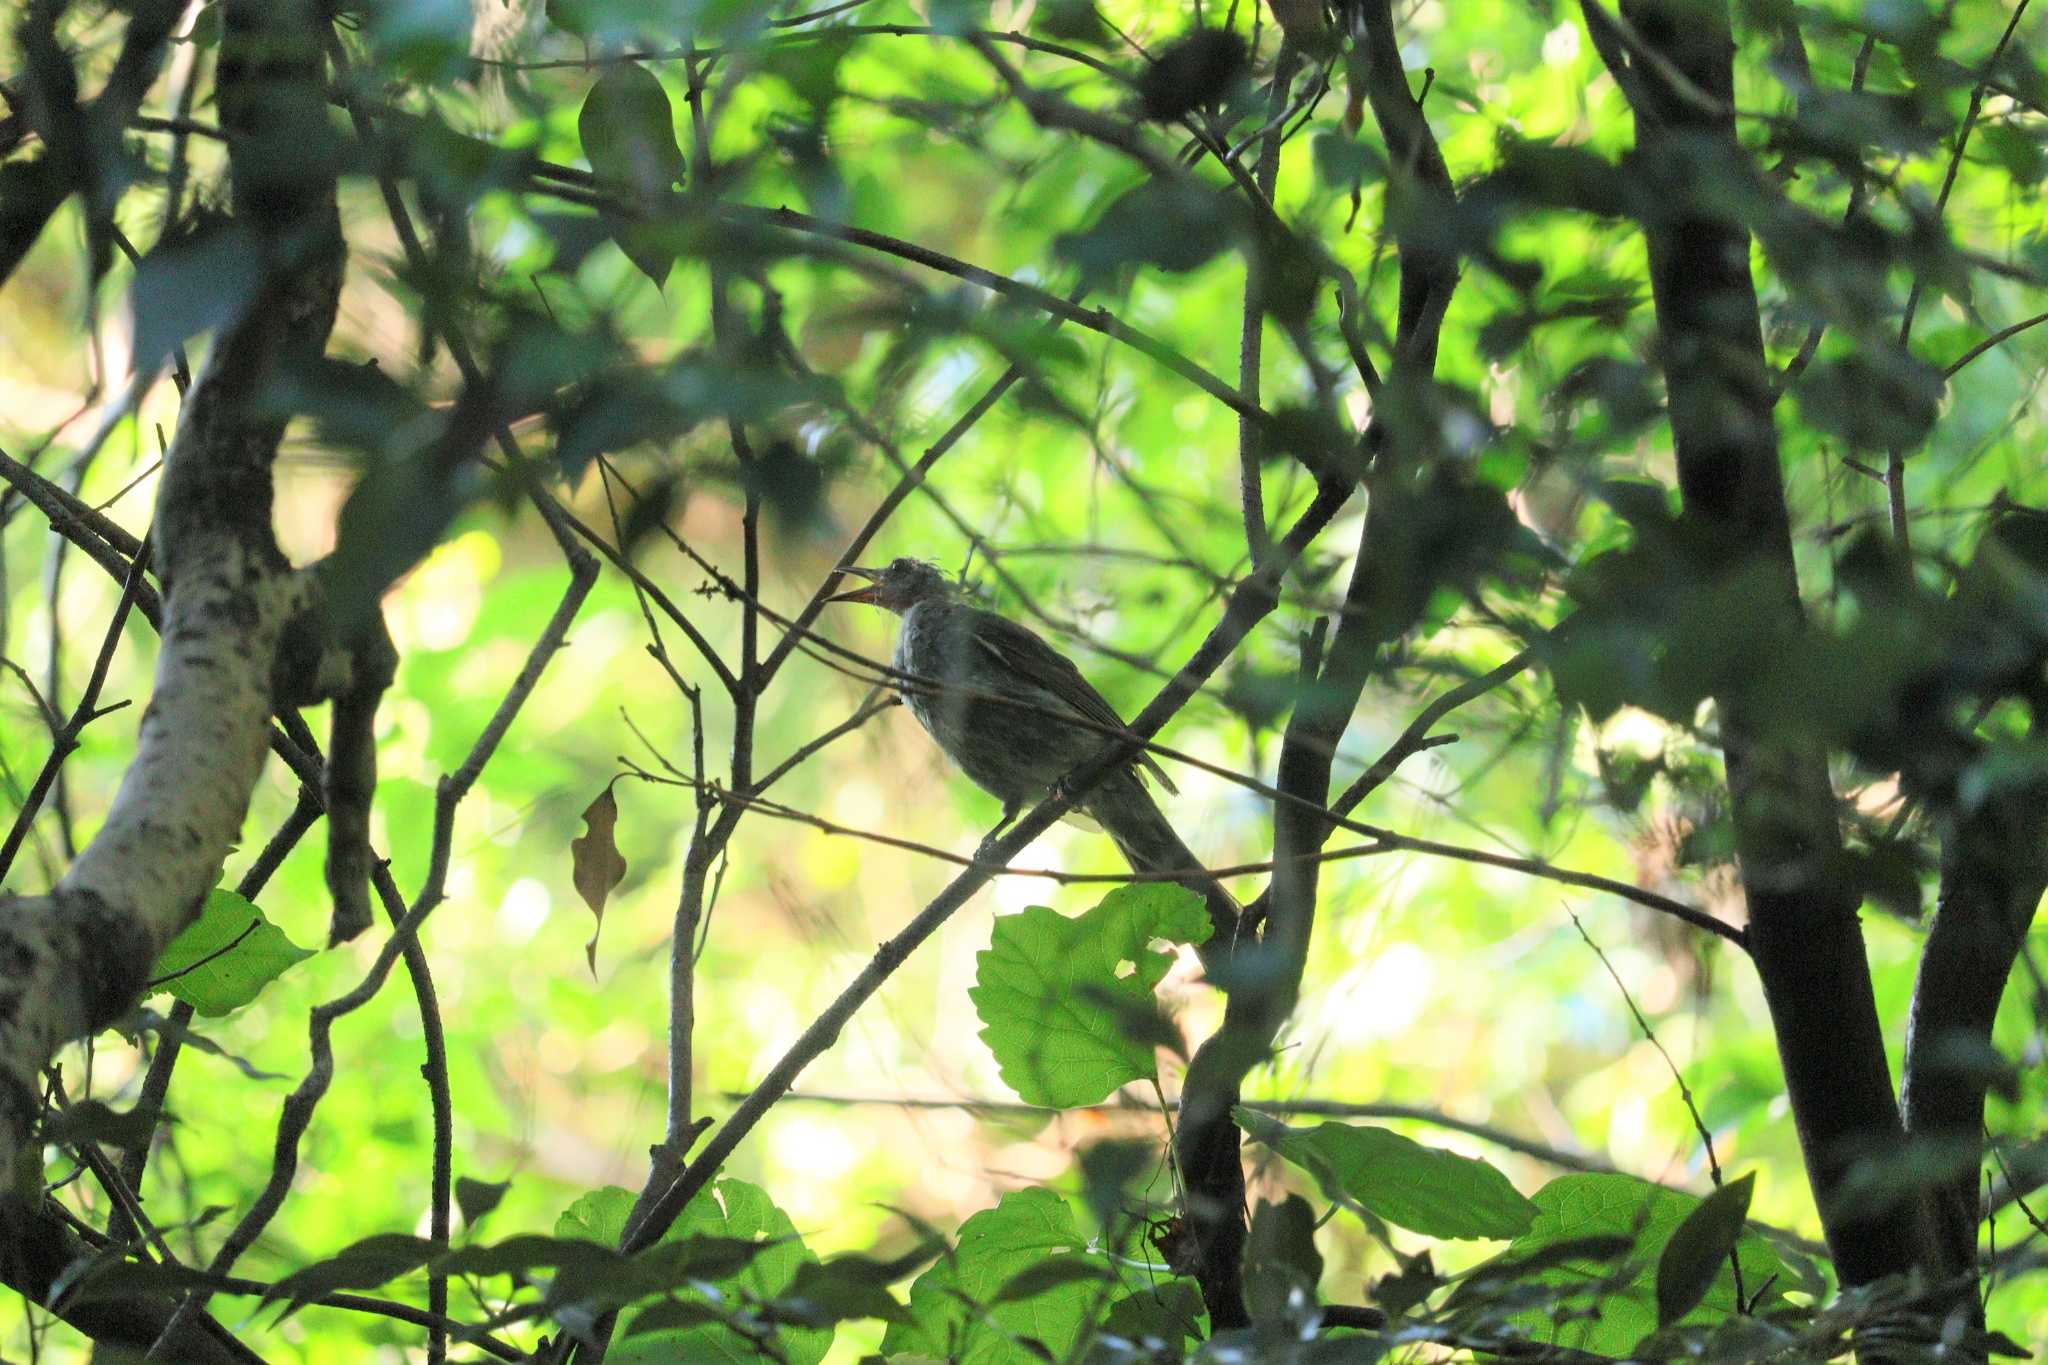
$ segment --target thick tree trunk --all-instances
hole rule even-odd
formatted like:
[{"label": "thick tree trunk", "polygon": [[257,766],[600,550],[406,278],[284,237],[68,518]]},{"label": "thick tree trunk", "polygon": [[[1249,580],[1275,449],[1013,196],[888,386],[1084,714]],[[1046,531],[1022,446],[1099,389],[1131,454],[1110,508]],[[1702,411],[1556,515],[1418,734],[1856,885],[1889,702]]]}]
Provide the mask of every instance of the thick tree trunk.
[{"label": "thick tree trunk", "polygon": [[[50,893],[0,905],[0,1191],[35,1184],[41,1074],[61,1045],[110,1025],[131,1007],[160,951],[193,917],[236,843],[267,750],[279,642],[312,598],[312,580],[286,563],[271,533],[271,465],[285,426],[271,404],[255,402],[287,357],[318,355],[335,320],[343,265],[333,154],[320,79],[321,9],[309,0],[231,0],[226,9],[218,101],[233,169],[236,215],[262,254],[263,281],[237,320],[218,336],[203,375],[191,390],[165,464],[154,528],[158,566],[168,588],[153,696],[142,717],[136,754],[99,832]],[[0,1275],[27,1294],[47,1287],[47,1219],[3,1196]]]},{"label": "thick tree trunk", "polygon": [[1240,941],[1231,968],[1224,1023],[1196,1052],[1184,1082],[1176,1149],[1185,1183],[1197,1278],[1214,1330],[1233,1330],[1249,1323],[1242,1287],[1247,1234],[1241,1137],[1231,1116],[1245,1077],[1265,1060],[1298,999],[1316,913],[1322,864],[1317,856],[1334,828],[1323,815],[1337,748],[1381,652],[1411,624],[1380,566],[1401,561],[1400,500],[1392,491],[1430,457],[1419,405],[1398,411],[1400,397],[1424,394],[1432,385],[1442,322],[1459,278],[1456,257],[1411,229],[1450,209],[1455,196],[1446,163],[1406,78],[1389,0],[1371,0],[1358,11],[1371,107],[1399,170],[1390,183],[1399,203],[1390,203],[1400,262],[1400,294],[1390,377],[1381,392],[1396,401],[1394,416],[1375,416],[1372,494],[1341,618],[1325,656],[1319,636],[1310,643],[1276,775],[1278,789],[1298,801],[1275,802],[1274,875],[1260,903],[1265,930],[1256,942]]},{"label": "thick tree trunk", "polygon": [[[1713,187],[1741,178],[1747,155],[1735,140],[1731,36],[1725,4],[1639,0],[1623,10],[1655,61],[1630,60],[1623,75],[1637,115],[1637,168],[1666,210],[1644,222],[1685,518],[1714,558],[1707,571],[1744,587],[1767,635],[1789,636],[1803,627],[1773,416],[1773,387],[1764,353],[1746,227],[1709,202]],[[1844,1284],[1861,1284],[1930,1263],[1922,1200],[1907,1195],[1882,1208],[1844,1202],[1845,1179],[1858,1158],[1898,1147],[1905,1134],[1893,1091],[1858,918],[1859,899],[1829,877],[1842,846],[1824,752],[1784,739],[1740,696],[1716,697],[1755,961],[1774,1026],[1791,1106],[1826,1237]]]},{"label": "thick tree trunk", "polygon": [[1978,1175],[1983,1156],[1985,1097],[1996,1060],[1990,1043],[2001,997],[2048,881],[2048,805],[2035,790],[1989,797],[1983,806],[1954,818],[1943,839],[1940,902],[1923,954],[1909,1017],[1902,1097],[1907,1133],[1940,1144],[1954,1164],[1955,1176],[1941,1192],[1935,1211],[1947,1271],[1968,1275],[1975,1267],[1979,1213]]}]

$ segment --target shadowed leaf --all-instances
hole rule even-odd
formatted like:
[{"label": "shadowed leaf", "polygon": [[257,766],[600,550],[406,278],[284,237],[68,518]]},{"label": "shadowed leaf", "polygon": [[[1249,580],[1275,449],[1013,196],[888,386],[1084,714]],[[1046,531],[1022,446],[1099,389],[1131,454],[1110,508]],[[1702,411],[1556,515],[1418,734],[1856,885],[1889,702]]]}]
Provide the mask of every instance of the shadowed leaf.
[{"label": "shadowed leaf", "polygon": [[1228,29],[1200,28],[1165,46],[1138,78],[1137,84],[1144,117],[1157,121],[1174,121],[1204,106],[1220,103],[1230,97],[1249,72],[1249,51],[1242,37]]},{"label": "shadowed leaf", "polygon": [[1657,1325],[1662,1329],[1680,1320],[1704,1299],[1740,1237],[1754,1187],[1754,1173],[1721,1187],[1700,1202],[1672,1234],[1659,1259],[1656,1278]]},{"label": "shadowed leaf", "polygon": [[99,1100],[79,1100],[53,1113],[42,1127],[41,1139],[45,1144],[70,1145],[91,1142],[122,1148],[146,1147],[153,1135],[159,1116],[155,1110],[132,1109],[118,1112]]},{"label": "shadowed leaf", "polygon": [[[608,65],[586,96],[578,117],[578,131],[586,157],[600,185],[638,204],[663,197],[685,173],[685,163],[675,132],[671,102],[658,77],[635,62]],[[665,282],[675,256],[642,235],[624,230],[623,223],[614,225],[614,236],[633,263],[658,286]]]},{"label": "shadowed leaf", "polygon": [[138,373],[152,373],[174,349],[198,333],[223,329],[239,318],[260,283],[259,253],[255,241],[243,227],[226,219],[208,218],[188,233],[157,245],[136,267],[129,297],[135,326],[134,367]]},{"label": "shadowed leaf", "polygon": [[466,1227],[472,1227],[497,1207],[510,1187],[511,1181],[486,1182],[467,1177],[457,1177],[454,1183],[454,1196]]}]

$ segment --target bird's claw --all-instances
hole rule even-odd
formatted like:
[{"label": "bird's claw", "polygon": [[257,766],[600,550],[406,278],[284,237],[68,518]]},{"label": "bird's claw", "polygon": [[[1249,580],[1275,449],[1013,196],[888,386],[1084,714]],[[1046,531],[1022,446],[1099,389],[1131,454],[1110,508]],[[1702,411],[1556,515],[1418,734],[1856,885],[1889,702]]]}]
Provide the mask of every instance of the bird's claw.
[{"label": "bird's claw", "polygon": [[1000,831],[994,831],[983,838],[977,846],[972,861],[980,863],[1000,864],[1000,860],[996,855],[996,849],[999,842]]}]

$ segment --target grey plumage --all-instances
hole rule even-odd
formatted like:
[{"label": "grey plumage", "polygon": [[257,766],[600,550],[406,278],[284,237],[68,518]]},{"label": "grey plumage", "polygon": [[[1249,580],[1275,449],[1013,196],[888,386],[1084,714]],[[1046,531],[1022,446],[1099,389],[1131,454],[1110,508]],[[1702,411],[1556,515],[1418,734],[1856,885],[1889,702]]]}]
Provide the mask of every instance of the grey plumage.
[{"label": "grey plumage", "polygon": [[[1122,730],[1125,722],[1071,662],[1028,628],[968,603],[943,572],[923,561],[901,557],[882,569],[848,569],[871,585],[834,598],[883,606],[903,617],[894,657],[907,705],[926,730],[968,777],[1003,802],[1003,819],[989,839]],[[1148,794],[1142,776],[1149,773],[1169,793],[1176,789],[1151,757],[1141,754],[1134,763],[1108,775],[1079,801],[1080,808],[1103,828],[1135,871],[1180,874],[1171,878],[1204,896],[1221,938],[1235,928],[1237,904],[1187,848]]]}]

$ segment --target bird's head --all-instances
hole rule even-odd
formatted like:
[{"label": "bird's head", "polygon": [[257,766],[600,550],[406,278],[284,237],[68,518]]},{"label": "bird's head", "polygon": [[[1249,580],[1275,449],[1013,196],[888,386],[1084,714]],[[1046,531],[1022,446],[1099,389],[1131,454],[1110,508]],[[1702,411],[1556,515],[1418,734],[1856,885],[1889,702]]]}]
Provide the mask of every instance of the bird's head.
[{"label": "bird's head", "polygon": [[899,557],[880,569],[849,566],[843,571],[868,581],[868,586],[836,595],[827,600],[837,602],[857,602],[881,606],[900,615],[922,601],[952,597],[956,590],[950,579],[936,566],[926,561],[908,557]]}]

